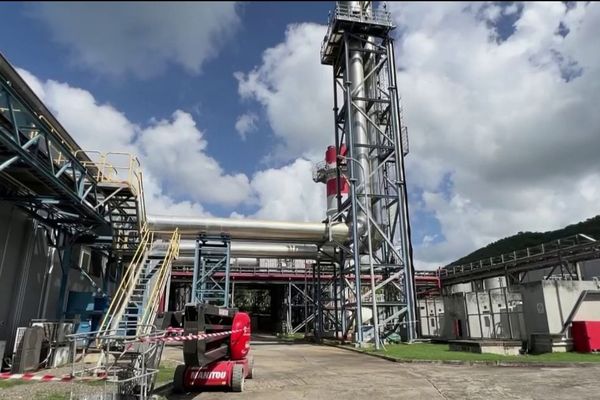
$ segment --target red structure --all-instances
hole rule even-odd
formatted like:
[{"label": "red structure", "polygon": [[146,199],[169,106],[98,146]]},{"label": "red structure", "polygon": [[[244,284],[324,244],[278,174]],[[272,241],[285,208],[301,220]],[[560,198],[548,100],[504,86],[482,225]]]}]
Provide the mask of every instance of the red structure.
[{"label": "red structure", "polygon": [[[249,356],[251,332],[251,324],[249,314],[241,312],[235,312],[231,321],[231,325],[221,325],[215,323],[214,315],[208,318],[203,315],[196,316],[191,313],[194,322],[198,321],[202,324],[206,321],[211,322],[204,325],[205,329],[211,327],[218,331],[218,327],[228,328],[230,334],[222,344],[210,347],[205,344],[190,343],[196,354],[189,358],[184,343],[184,358],[187,363],[176,368],[174,379],[174,390],[180,392],[199,390],[209,387],[216,387],[229,388],[235,392],[243,392],[245,379],[251,379],[253,375],[253,359]],[[204,340],[213,342],[220,339],[208,338]],[[226,318],[230,310],[223,309]],[[201,315],[204,308],[199,308]],[[190,315],[190,312],[186,310],[186,314]],[[208,307],[209,312],[214,311]]]},{"label": "red structure", "polygon": [[325,160],[317,165],[313,178],[314,182],[321,182],[326,184],[327,198],[327,216],[334,216],[338,211],[338,192],[342,203],[348,198],[349,190],[349,184],[347,176],[347,166],[345,160],[339,164],[340,169],[339,184],[338,189],[338,155],[344,157],[347,153],[347,148],[343,143],[338,154],[335,146],[328,146],[325,153]]},{"label": "red structure", "polygon": [[439,296],[441,293],[441,283],[439,275],[437,271],[415,271],[415,275],[414,275],[416,291],[417,298],[421,298],[435,296]]},{"label": "red structure", "polygon": [[571,330],[573,341],[575,351],[584,353],[588,353],[594,351],[600,351],[600,321],[573,321]]}]

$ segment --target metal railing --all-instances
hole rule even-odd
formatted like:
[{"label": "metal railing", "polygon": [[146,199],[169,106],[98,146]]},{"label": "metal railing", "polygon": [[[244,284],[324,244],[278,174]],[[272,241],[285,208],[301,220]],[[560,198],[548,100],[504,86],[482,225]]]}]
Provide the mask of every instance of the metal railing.
[{"label": "metal railing", "polygon": [[97,336],[98,340],[103,339],[102,336],[109,334],[114,324],[120,320],[124,311],[127,306],[127,302],[131,297],[137,281],[144,268],[145,261],[147,258],[148,251],[153,241],[154,232],[149,231],[145,225],[141,229],[140,242],[132,259],[122,278],[119,286],[101,323]]},{"label": "metal railing", "polygon": [[149,296],[140,321],[141,325],[138,326],[137,333],[140,334],[146,334],[148,333],[144,327],[153,325],[162,295],[169,279],[171,272],[171,267],[174,259],[178,257],[179,253],[180,235],[177,229],[175,230],[170,239],[168,248],[161,266],[159,270],[156,274],[156,281]]},{"label": "metal railing", "polygon": [[393,21],[390,13],[385,9],[381,9],[370,7],[363,7],[358,4],[350,4],[339,2],[337,2],[334,11],[330,18],[329,23],[330,24],[336,20],[348,20],[356,22],[367,23],[388,26],[393,26]]},{"label": "metal railing", "polygon": [[465,264],[447,267],[439,269],[439,274],[441,278],[447,277],[458,274],[474,272],[480,270],[502,266],[506,264],[511,264],[525,262],[549,257],[553,257],[596,243],[596,240],[584,234],[577,234],[575,235],[519,250],[502,254],[498,256],[481,259],[477,261]]},{"label": "metal railing", "polygon": [[94,174],[96,181],[100,184],[104,183],[113,184],[126,184],[130,189],[133,195],[137,197],[139,205],[140,217],[140,222],[145,224],[146,218],[145,200],[143,182],[143,175],[140,162],[137,157],[130,153],[124,152],[107,152],[78,150],[75,155],[82,153],[95,160],[89,161],[80,161],[82,165],[90,170]]},{"label": "metal railing", "polygon": [[146,266],[146,261],[154,243],[155,236],[165,232],[150,231],[144,225],[141,232],[141,240],[129,266],[122,278],[118,288],[101,323],[97,339],[104,342],[105,336],[117,331],[120,327],[136,329],[137,334],[148,334],[146,327],[152,327],[163,291],[166,286],[173,262],[179,253],[180,234],[176,229],[172,234],[160,268],[153,276],[155,280],[140,318],[138,321],[126,322],[121,321],[123,315],[135,288]]},{"label": "metal railing", "polygon": [[337,2],[334,11],[329,13],[328,24],[328,29],[323,41],[320,54],[323,61],[327,55],[332,56],[330,45],[335,45],[341,38],[340,30],[338,26],[338,22],[345,22],[369,24],[369,25],[383,27],[390,29],[394,28],[393,20],[390,13],[385,8],[381,9],[369,7],[364,7],[354,4],[346,4]]}]

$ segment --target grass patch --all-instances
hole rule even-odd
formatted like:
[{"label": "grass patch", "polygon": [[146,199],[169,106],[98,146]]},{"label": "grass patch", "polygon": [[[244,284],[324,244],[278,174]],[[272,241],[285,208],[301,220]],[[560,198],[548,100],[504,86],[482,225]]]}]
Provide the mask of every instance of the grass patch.
[{"label": "grass patch", "polygon": [[178,364],[171,363],[167,363],[163,362],[160,366],[156,378],[155,382],[155,387],[172,381],[174,376],[175,370]]},{"label": "grass patch", "polygon": [[21,380],[0,380],[0,389],[10,388],[11,387],[24,384],[35,383],[33,382]]},{"label": "grass patch", "polygon": [[84,381],[84,382],[86,385],[96,387],[103,386],[107,383],[106,382],[105,380],[91,380],[89,381]]},{"label": "grass patch", "polygon": [[564,353],[551,353],[536,355],[507,356],[494,354],[481,354],[466,352],[454,351],[450,351],[447,344],[414,343],[416,344],[402,344],[386,345],[386,350],[377,351],[371,348],[365,351],[388,356],[398,359],[423,360],[462,361],[495,361],[545,363],[566,362],[600,362],[600,354],[588,354],[572,352]]},{"label": "grass patch", "polygon": [[58,393],[52,393],[40,399],[45,400],[68,400],[71,398],[70,394]]}]

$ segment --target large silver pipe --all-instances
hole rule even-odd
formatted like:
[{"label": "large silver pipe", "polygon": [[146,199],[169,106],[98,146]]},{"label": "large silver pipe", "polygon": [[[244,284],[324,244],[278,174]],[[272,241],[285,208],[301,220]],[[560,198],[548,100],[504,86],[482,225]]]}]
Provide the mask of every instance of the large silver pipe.
[{"label": "large silver pipe", "polygon": [[[371,167],[369,157],[369,149],[368,122],[366,116],[366,102],[363,100],[354,100],[352,104],[347,104],[348,110],[351,111],[351,129],[352,137],[348,139],[354,143],[351,144],[352,156],[358,164],[354,169],[358,199],[363,209],[370,206],[367,196],[371,193],[370,186],[366,184],[371,171]],[[364,66],[364,52],[357,50],[363,47],[363,41],[351,37],[348,41],[349,53],[348,77],[350,82],[350,90],[352,94],[351,98],[367,98],[366,94]],[[361,209],[357,209],[356,214],[358,233],[361,237],[365,234],[367,226],[367,217],[365,212]],[[369,10],[364,10],[365,2],[359,1],[341,2],[346,3],[352,13],[359,13],[368,12],[371,8],[370,4],[365,5]],[[351,164],[355,161],[350,160]]]},{"label": "large silver pipe", "polygon": [[[378,68],[376,61],[377,57],[374,53],[367,53],[365,83],[366,96],[369,98],[379,98],[377,82],[379,78],[379,74],[373,71]],[[378,188],[383,187],[381,183],[381,170],[379,170],[379,157],[371,157],[369,161],[370,175],[368,179],[370,185],[369,189],[371,194],[378,194]],[[371,211],[371,215],[376,223],[380,225],[384,224],[382,201],[375,201],[372,206]],[[379,133],[377,128],[373,123],[369,123],[368,128],[368,139],[370,144],[377,145],[379,140]],[[379,121],[383,105],[375,103],[369,110],[369,118],[374,122]],[[376,250],[380,247],[382,240],[380,233],[372,225],[370,234],[371,234],[372,245]],[[368,37],[369,42],[365,44],[365,48],[375,51],[376,49],[374,44],[376,39],[372,36]],[[380,126],[381,131],[385,131],[385,126]]]},{"label": "large silver pipe", "polygon": [[178,228],[183,237],[194,237],[201,234],[208,235],[228,235],[233,240],[307,243],[323,243],[332,240],[343,243],[349,238],[349,229],[347,225],[342,223],[330,225],[320,222],[294,222],[238,219],[191,217],[164,216],[148,215],[147,220],[150,230],[168,232]]},{"label": "large silver pipe", "polygon": [[[267,243],[251,242],[243,242],[231,241],[230,256],[246,263],[246,260],[256,260],[256,258],[308,259],[315,260],[329,255],[333,255],[333,247],[329,246],[325,246],[319,252],[319,247],[314,244]],[[194,254],[196,245],[194,240],[181,240],[179,250],[179,256],[174,264],[179,264],[193,262]],[[167,250],[168,244],[165,242],[154,243],[153,250],[158,252]]]},{"label": "large silver pipe", "polygon": [[237,258],[231,258],[230,260],[230,264],[235,266],[239,266],[258,265],[259,263],[259,259],[257,258],[235,257]]},{"label": "large silver pipe", "polygon": [[[249,267],[247,266],[255,267],[259,266],[260,262],[258,258],[230,258],[230,265],[233,267],[239,266],[240,267]],[[194,256],[186,255],[181,255],[173,261],[173,265],[179,266],[183,265],[188,266],[193,266],[194,262]]]}]

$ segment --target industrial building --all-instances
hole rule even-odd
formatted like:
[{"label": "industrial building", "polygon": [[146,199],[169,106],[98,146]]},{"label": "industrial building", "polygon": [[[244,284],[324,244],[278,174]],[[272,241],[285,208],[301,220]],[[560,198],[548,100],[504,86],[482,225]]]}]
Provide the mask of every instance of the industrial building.
[{"label": "industrial building", "polygon": [[[0,57],[0,345],[5,367],[22,372],[38,365],[45,341],[51,365],[63,364],[69,335],[93,332],[97,344],[118,332],[131,336],[149,336],[170,324],[169,312],[181,311],[189,303],[206,303],[225,309],[240,306],[242,293],[261,293],[261,305],[249,304],[253,328],[270,332],[297,333],[378,347],[392,336],[411,343],[421,337],[454,340],[462,347],[484,339],[504,340],[533,351],[571,350],[570,323],[577,321],[600,321],[598,265],[600,244],[584,234],[467,265],[417,272],[413,266],[404,159],[409,154],[407,129],[404,125],[397,84],[391,15],[383,8],[374,8],[371,2],[337,2],[320,53],[321,64],[331,66],[334,92],[332,145],[325,150],[325,161],[315,166],[314,181],[324,183],[327,194],[326,215],[323,221],[307,222],[164,216],[146,212],[142,168],[134,155],[81,149],[4,57]],[[156,368],[156,356],[144,359],[149,369]]]},{"label": "industrial building", "polygon": [[[410,242],[404,159],[408,152],[407,130],[403,123],[396,82],[393,42],[389,33],[394,29],[390,14],[368,2],[339,2],[330,18],[329,28],[321,49],[321,64],[332,66],[332,82],[336,91],[334,109],[335,132],[330,133],[334,144],[326,152],[326,162],[315,167],[314,181],[326,183],[328,199],[326,220],[311,222],[241,220],[150,215],[145,209],[142,168],[134,155],[81,149],[70,133],[66,131],[4,57],[0,58],[0,111],[1,273],[3,304],[0,335],[7,364],[15,370],[26,370],[39,361],[40,341],[48,344],[51,357],[64,353],[67,336],[94,331],[98,341],[117,332],[140,335],[152,334],[160,320],[156,317],[190,302],[209,303],[226,309],[234,305],[235,291],[268,289],[271,305],[270,329],[291,332],[304,331],[318,338],[329,337],[361,344],[371,341],[377,346],[393,332],[412,342],[417,336],[414,275]],[[28,360],[23,349],[23,345],[35,354]]]},{"label": "industrial building", "polygon": [[438,269],[442,293],[429,294],[418,300],[421,332],[423,336],[464,343],[468,342],[479,348],[488,341],[502,342],[502,353],[518,354],[524,351],[537,353],[573,351],[572,323],[578,321],[600,321],[600,284],[599,259],[600,245],[591,237],[581,234],[468,264]]}]

